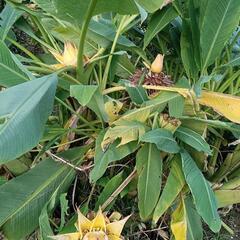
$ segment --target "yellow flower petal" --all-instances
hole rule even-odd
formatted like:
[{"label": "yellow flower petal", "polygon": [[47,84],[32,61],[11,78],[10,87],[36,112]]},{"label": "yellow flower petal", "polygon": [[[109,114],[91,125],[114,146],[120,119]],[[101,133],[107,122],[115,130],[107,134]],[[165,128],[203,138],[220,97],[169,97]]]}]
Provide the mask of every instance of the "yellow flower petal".
[{"label": "yellow flower petal", "polygon": [[78,216],[78,221],[76,225],[77,225],[77,228],[82,238],[83,231],[84,233],[87,229],[89,231],[91,227],[91,223],[92,224],[90,220],[85,217],[80,211],[79,209],[77,210]]},{"label": "yellow flower petal", "polygon": [[63,59],[65,67],[66,66],[76,66],[77,64],[77,57],[78,51],[75,45],[69,42],[66,42],[64,48]]},{"label": "yellow flower petal", "polygon": [[55,51],[52,51],[50,50],[51,53],[59,63],[63,64],[64,60],[62,54],[59,53]]},{"label": "yellow flower petal", "polygon": [[93,219],[91,227],[91,230],[98,229],[103,230],[101,231],[106,231],[106,225],[105,218],[100,208],[95,218]]},{"label": "yellow flower petal", "polygon": [[163,65],[164,55],[158,54],[154,61],[153,62],[150,69],[153,73],[161,73],[163,68]]},{"label": "yellow flower petal", "polygon": [[64,234],[56,236],[50,236],[49,238],[56,240],[80,240],[80,233],[71,233],[67,234]]},{"label": "yellow flower petal", "polygon": [[119,221],[113,222],[109,224],[107,224],[106,228],[108,235],[112,237],[112,239],[116,239],[120,237],[122,231],[125,224],[128,220],[131,217],[129,216]]}]

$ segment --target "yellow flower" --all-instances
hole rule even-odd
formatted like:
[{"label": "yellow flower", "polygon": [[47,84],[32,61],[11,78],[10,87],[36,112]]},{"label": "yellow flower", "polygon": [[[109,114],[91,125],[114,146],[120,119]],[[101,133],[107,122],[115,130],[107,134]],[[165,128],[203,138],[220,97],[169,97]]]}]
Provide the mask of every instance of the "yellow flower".
[{"label": "yellow flower", "polygon": [[77,65],[77,60],[78,50],[74,43],[66,42],[64,45],[64,49],[63,53],[60,53],[53,51],[50,50],[50,51],[59,63],[52,66],[56,69],[59,69],[63,67],[69,66],[76,67]]},{"label": "yellow flower", "polygon": [[78,220],[76,224],[75,225],[78,231],[74,233],[64,234],[56,236],[52,236],[51,238],[57,240],[121,240],[121,233],[124,226],[129,217],[127,217],[119,221],[112,222],[111,223],[109,219],[105,217],[100,209],[97,214],[95,218],[92,220],[87,219],[78,209]]},{"label": "yellow flower", "polygon": [[163,68],[163,65],[164,55],[158,54],[157,56],[151,65],[150,70],[152,71],[150,72],[157,73],[161,73]]}]

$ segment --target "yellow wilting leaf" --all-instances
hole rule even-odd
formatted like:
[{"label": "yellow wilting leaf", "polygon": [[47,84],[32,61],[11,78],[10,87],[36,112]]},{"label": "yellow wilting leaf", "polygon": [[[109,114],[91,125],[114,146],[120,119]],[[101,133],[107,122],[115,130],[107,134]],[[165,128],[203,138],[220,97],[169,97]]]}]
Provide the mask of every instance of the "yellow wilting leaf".
[{"label": "yellow wilting leaf", "polygon": [[104,148],[105,150],[105,146],[113,142],[120,137],[121,141],[118,146],[118,147],[125,144],[129,143],[129,142],[138,140],[145,132],[145,127],[142,123],[135,121],[127,121],[121,120],[123,121],[119,122],[119,125],[109,128],[105,135],[101,145],[103,150]]},{"label": "yellow wilting leaf", "polygon": [[124,104],[119,101],[111,99],[111,100],[106,102],[105,105],[105,110],[108,116],[109,123],[111,123],[117,119],[119,115],[118,115],[123,106],[123,105]]},{"label": "yellow wilting leaf", "polygon": [[217,112],[227,118],[233,122],[238,123],[240,123],[240,97],[238,97],[226,94],[218,93],[214,92],[202,91],[202,93],[201,97],[196,100],[200,103],[199,104],[207,106],[212,108]]},{"label": "yellow wilting leaf", "polygon": [[176,240],[187,240],[187,226],[186,211],[184,201],[181,197],[181,200],[178,207],[177,208],[173,213],[171,219],[171,229],[174,235],[175,239]]}]

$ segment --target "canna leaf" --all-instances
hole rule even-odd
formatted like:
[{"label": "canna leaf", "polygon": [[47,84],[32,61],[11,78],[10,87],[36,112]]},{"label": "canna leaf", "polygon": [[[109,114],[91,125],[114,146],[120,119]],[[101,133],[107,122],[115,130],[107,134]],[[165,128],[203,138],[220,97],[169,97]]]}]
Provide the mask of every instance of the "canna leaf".
[{"label": "canna leaf", "polygon": [[154,211],[153,217],[153,221],[156,223],[159,219],[165,212],[173,203],[184,186],[185,185],[185,181],[183,173],[181,169],[180,159],[179,155],[175,155],[174,159],[172,161],[171,165],[171,169],[165,185],[159,200]]},{"label": "canna leaf", "polygon": [[219,208],[226,207],[230,205],[237,204],[239,204],[240,202],[240,190],[238,189],[235,189],[231,190],[219,190],[215,191],[215,195],[217,199],[218,207]]},{"label": "canna leaf", "polygon": [[4,91],[0,92],[0,101],[5,103],[0,105],[0,116],[3,120],[3,124],[0,129],[0,163],[7,162],[16,158],[28,151],[37,145],[43,133],[45,124],[52,110],[57,82],[57,75],[50,75],[15,86]]},{"label": "canna leaf", "polygon": [[158,200],[160,194],[161,188],[162,164],[162,160],[160,155],[160,151],[158,150],[154,144],[150,144],[146,143],[138,152],[136,158],[136,166],[138,174],[138,206],[140,211],[140,215],[143,220],[150,216]]},{"label": "canna leaf", "polygon": [[172,132],[165,129],[155,129],[150,131],[149,131],[143,135],[140,139],[143,142],[153,143],[156,144],[157,148],[160,150],[171,153],[178,153],[180,149],[177,143],[173,137],[173,136]]},{"label": "canna leaf", "polygon": [[215,196],[209,184],[199,169],[194,161],[188,153],[184,149],[181,152],[182,163],[182,167],[185,177],[187,183],[190,189],[198,212],[213,232],[219,232],[221,227],[221,220],[217,211],[217,204]]},{"label": "canna leaf", "polygon": [[211,151],[209,146],[206,141],[205,141],[201,135],[190,129],[185,127],[178,127],[175,133],[176,137],[177,137],[182,141],[199,151],[202,151],[206,153],[211,155]]}]

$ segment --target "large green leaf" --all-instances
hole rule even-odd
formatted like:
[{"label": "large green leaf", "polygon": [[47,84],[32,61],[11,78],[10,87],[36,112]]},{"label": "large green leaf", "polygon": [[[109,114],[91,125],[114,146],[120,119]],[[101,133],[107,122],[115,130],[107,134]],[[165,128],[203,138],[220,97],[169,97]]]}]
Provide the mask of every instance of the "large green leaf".
[{"label": "large green leaf", "polygon": [[157,148],[160,150],[171,153],[175,153],[179,152],[180,149],[177,143],[173,137],[173,135],[169,130],[163,129],[154,129],[144,134],[140,139],[143,142],[153,143],[156,144]]},{"label": "large green leaf", "polygon": [[0,128],[0,162],[6,162],[14,159],[36,146],[40,139],[43,133],[45,123],[52,110],[57,82],[57,75],[50,75],[42,78],[27,82],[13,87],[1,92],[0,95],[0,101],[5,103],[0,105],[0,118],[3,123]]},{"label": "large green leaf", "polygon": [[[114,191],[119,187],[123,180],[123,171],[122,171],[110,179],[105,186],[103,190],[99,196],[97,201],[95,205],[95,211],[98,211],[100,206],[101,207],[107,200],[109,198],[110,198]],[[111,208],[110,207],[109,205],[107,209]],[[111,207],[113,203],[112,201],[111,205]]]},{"label": "large green leaf", "polygon": [[239,204],[240,202],[240,190],[238,189],[234,189],[232,190],[228,189],[226,190],[219,190],[215,191],[215,195],[217,199],[218,207],[220,208],[230,206],[228,205]]},{"label": "large green leaf", "polygon": [[22,14],[23,13],[22,11],[12,7],[10,4],[6,4],[6,5],[2,11],[0,15],[0,39],[4,41],[8,33],[12,26],[15,22]]},{"label": "large green leaf", "polygon": [[165,27],[174,19],[178,16],[178,15],[173,6],[168,6],[170,7],[166,7],[163,9],[158,11],[152,16],[150,21],[148,24],[147,30],[145,34],[144,35],[144,47],[146,47],[157,34]]},{"label": "large green leaf", "polygon": [[103,95],[101,94],[98,86],[96,85],[72,85],[70,89],[70,93],[72,97],[74,97],[78,100],[81,105],[89,107],[90,109],[94,111],[99,118],[105,121],[108,121],[108,117],[105,110]]},{"label": "large green leaf", "polygon": [[164,2],[164,0],[136,0],[141,6],[149,12],[151,12],[151,13],[156,11],[157,10],[161,8]]},{"label": "large green leaf", "polygon": [[29,80],[29,78],[28,76],[22,69],[16,61],[12,54],[7,47],[4,42],[0,41],[0,86],[9,87],[22,83]]},{"label": "large green leaf", "polygon": [[183,188],[184,184],[185,186],[185,181],[183,173],[181,169],[180,159],[179,155],[175,155],[174,159],[172,160],[170,173],[168,177],[164,188],[161,195],[154,212],[153,217],[153,221],[156,223],[159,219],[164,213],[173,203]]},{"label": "large green leaf", "polygon": [[198,212],[206,223],[207,223],[211,230],[215,232],[219,232],[221,225],[221,220],[217,211],[217,204],[214,193],[211,188],[208,182],[203,175],[190,155],[184,150],[182,150],[181,153],[182,162],[182,166],[186,181],[190,189]]},{"label": "large green leaf", "polygon": [[213,63],[215,59],[219,56],[224,46],[230,37],[235,27],[238,25],[239,21],[240,11],[240,7],[239,0],[214,0],[210,1],[207,1],[204,7],[204,11],[199,14],[201,14],[200,43],[202,54],[202,70],[206,69],[209,65]]},{"label": "large green leaf", "polygon": [[202,240],[203,238],[203,231],[201,218],[197,212],[192,199],[191,197],[187,197],[185,200],[185,204],[187,220],[187,240]]},{"label": "large green leaf", "polygon": [[[51,14],[59,18],[60,19],[68,21],[77,25],[82,23],[85,19],[87,10],[90,3],[90,1],[82,0],[70,0],[66,1],[58,0],[34,0],[42,9]],[[96,15],[107,12],[116,12],[122,14],[138,14],[138,9],[136,5],[133,0],[124,0],[120,1],[114,0],[109,4],[109,0],[98,0],[95,8],[94,15]]]},{"label": "large green leaf", "polygon": [[95,153],[94,164],[95,164],[90,174],[90,178],[92,182],[96,182],[105,172],[109,164],[112,162],[120,160],[132,153],[138,148],[137,142],[131,142],[117,148],[117,146],[119,143],[119,141],[116,141],[108,146],[107,148],[103,150],[101,144],[103,140],[106,131],[102,131],[98,136],[97,140],[96,141]]},{"label": "large green leaf", "polygon": [[[38,225],[38,218],[44,206],[51,197],[55,190],[59,187],[59,194],[67,190],[75,175],[75,170],[65,165],[61,165],[50,158],[43,161],[34,168],[22,175],[8,182],[0,187],[0,224],[5,235],[10,240],[22,239],[36,229]],[[83,147],[70,150],[60,155],[65,159],[70,160],[75,164],[80,164],[83,154],[87,151],[88,147]]]},{"label": "large green leaf", "polygon": [[158,200],[160,194],[161,188],[162,164],[162,160],[160,155],[160,151],[158,150],[154,144],[150,144],[146,143],[138,152],[136,158],[136,166],[138,174],[138,203],[141,219],[145,219],[150,216]]},{"label": "large green leaf", "polygon": [[179,139],[192,147],[199,151],[202,151],[208,154],[211,154],[211,152],[210,148],[208,144],[203,138],[201,135],[190,129],[185,127],[180,127],[176,130],[175,134]]}]

